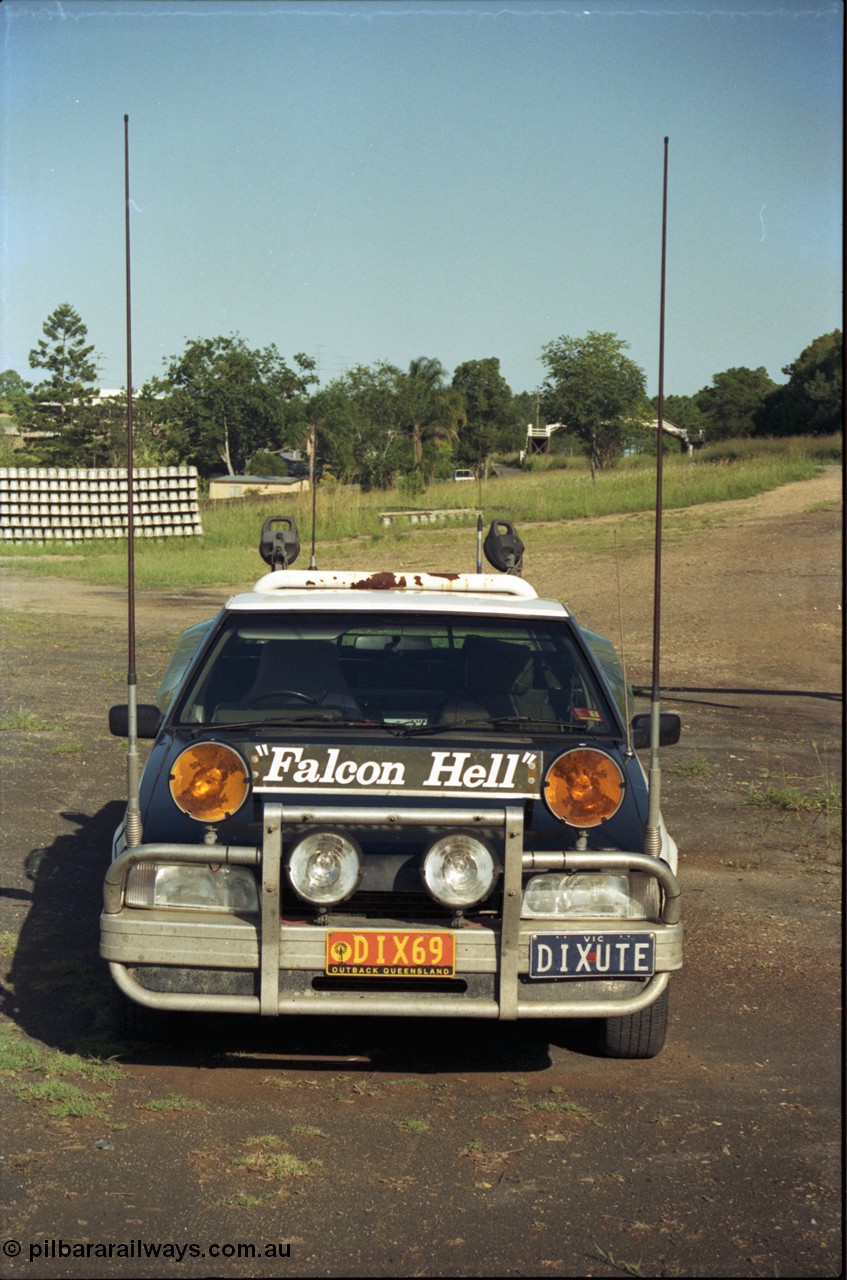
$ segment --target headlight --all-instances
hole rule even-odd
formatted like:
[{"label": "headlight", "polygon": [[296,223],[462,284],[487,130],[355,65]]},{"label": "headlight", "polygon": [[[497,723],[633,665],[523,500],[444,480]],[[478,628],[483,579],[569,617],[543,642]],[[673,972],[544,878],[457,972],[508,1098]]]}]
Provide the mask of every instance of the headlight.
[{"label": "headlight", "polygon": [[635,920],[658,918],[659,902],[658,884],[654,877],[637,873],[621,873],[580,872],[571,874],[547,873],[531,877],[524,890],[522,916],[529,918],[614,918]]},{"label": "headlight", "polygon": [[423,865],[423,876],[428,890],[436,900],[449,907],[469,907],[481,901],[491,892],[496,878],[496,869],[492,854],[488,847],[477,838],[462,834],[445,836],[437,841],[427,850]]},{"label": "headlight", "polygon": [[195,820],[206,823],[217,823],[233,815],[245,801],[250,791],[250,773],[242,757],[233,749],[219,742],[199,742],[183,751],[173,764],[169,780],[171,794],[178,808]]},{"label": "headlight", "polygon": [[558,757],[548,768],[543,789],[544,798],[553,815],[568,825],[578,828],[591,828],[608,820],[616,813],[622,801],[624,792],[624,775],[615,761],[603,752],[588,748],[575,748]]},{"label": "headlight", "polygon": [[298,896],[313,904],[333,904],[342,902],[354,892],[360,877],[360,857],[358,848],[349,838],[336,832],[312,832],[296,844],[289,857],[288,873],[291,884]]},{"label": "headlight", "polygon": [[125,898],[126,906],[148,908],[167,907],[235,913],[258,914],[258,897],[256,879],[246,868],[223,866],[215,868],[207,865],[140,862],[131,868],[127,878]]}]

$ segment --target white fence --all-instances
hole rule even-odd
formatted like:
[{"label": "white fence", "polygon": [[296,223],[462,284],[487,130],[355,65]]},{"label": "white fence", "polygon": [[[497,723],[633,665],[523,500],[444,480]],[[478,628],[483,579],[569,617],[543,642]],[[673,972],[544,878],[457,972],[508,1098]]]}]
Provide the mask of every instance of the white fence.
[{"label": "white fence", "polygon": [[[119,468],[77,469],[0,467],[0,541],[18,543],[123,538],[127,537],[127,471]],[[133,468],[133,499],[135,532],[138,537],[151,538],[198,535],[203,533],[199,512],[196,468],[190,467]]]}]

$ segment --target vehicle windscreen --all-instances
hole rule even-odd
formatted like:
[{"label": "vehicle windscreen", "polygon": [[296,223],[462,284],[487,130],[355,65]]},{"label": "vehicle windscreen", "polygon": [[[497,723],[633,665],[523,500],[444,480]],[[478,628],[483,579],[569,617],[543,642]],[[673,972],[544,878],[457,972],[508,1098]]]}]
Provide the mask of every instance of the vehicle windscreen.
[{"label": "vehicle windscreen", "polygon": [[233,614],[224,623],[175,708],[174,722],[179,725],[321,724],[332,721],[386,728],[398,733],[433,733],[468,728],[561,732],[564,727],[583,733],[612,734],[617,730],[604,689],[578,647],[569,621],[510,620],[433,615],[383,614],[364,617],[348,614],[297,615]]}]

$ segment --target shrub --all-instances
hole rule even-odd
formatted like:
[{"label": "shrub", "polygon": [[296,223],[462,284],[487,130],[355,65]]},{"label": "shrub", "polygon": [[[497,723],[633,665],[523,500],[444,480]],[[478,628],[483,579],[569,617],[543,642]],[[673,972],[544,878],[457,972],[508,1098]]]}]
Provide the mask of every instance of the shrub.
[{"label": "shrub", "polygon": [[255,476],[284,476],[288,474],[288,470],[283,460],[276,455],[267,451],[259,451],[249,461],[247,465],[247,474]]}]

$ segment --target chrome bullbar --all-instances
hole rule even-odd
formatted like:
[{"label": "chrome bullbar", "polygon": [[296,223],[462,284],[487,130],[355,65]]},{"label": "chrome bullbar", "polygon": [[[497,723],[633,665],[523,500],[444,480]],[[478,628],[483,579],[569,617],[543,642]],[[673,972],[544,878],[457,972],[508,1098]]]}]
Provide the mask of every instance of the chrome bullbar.
[{"label": "chrome bullbar", "polygon": [[[363,824],[363,810],[331,806],[315,808],[271,802],[265,804],[262,848],[212,844],[149,844],[126,850],[113,861],[105,877],[100,954],[108,961],[113,979],[126,996],[143,1006],[168,1010],[277,1015],[290,1014],[467,1017],[496,1019],[616,1017],[636,1013],[657,999],[683,961],[679,882],[666,862],[645,854],[611,851],[525,852],[523,806],[509,805],[476,810],[389,808],[367,809],[367,826],[501,829],[504,835],[503,902],[500,926],[477,926],[456,931],[456,975],[469,977],[468,990],[446,993],[422,986],[414,991],[318,989],[311,980],[323,971],[327,927],[313,923],[280,923],[283,832],[291,827]],[[659,920],[530,920],[522,917],[523,875],[535,871],[634,871],[652,876],[659,884],[661,907]],[[142,861],[250,866],[261,868],[260,913],[255,918],[227,914],[213,917],[175,909],[130,909],[123,904],[126,879],[131,867]],[[597,939],[618,935],[623,924],[629,934],[655,938],[655,972],[644,981],[591,979],[591,983],[562,981],[526,986],[530,937],[543,932],[584,931]],[[190,979],[191,971],[252,973],[253,994],[181,990],[152,990],[140,983],[131,970],[151,966]],[[433,923],[415,925],[392,920],[390,927],[432,931]],[[592,994],[605,988],[606,997]]]}]

